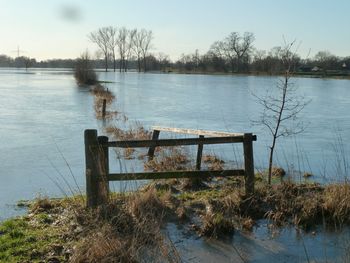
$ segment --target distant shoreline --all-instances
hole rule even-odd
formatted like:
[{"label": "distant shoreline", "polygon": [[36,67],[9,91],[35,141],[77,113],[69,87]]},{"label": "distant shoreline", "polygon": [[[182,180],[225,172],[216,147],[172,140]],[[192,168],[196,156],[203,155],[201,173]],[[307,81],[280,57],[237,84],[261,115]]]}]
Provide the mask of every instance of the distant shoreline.
[{"label": "distant shoreline", "polygon": [[[239,76],[263,76],[272,77],[281,76],[284,74],[282,73],[277,73],[257,72],[249,72],[243,73],[245,72],[238,73],[226,72],[228,73],[222,72],[214,72],[192,71],[167,71],[169,72],[160,71],[161,73],[170,74],[174,74],[195,75],[210,75]],[[325,75],[321,73],[317,72],[318,73],[306,72],[293,72],[292,77],[318,78],[331,79],[350,79],[350,73],[329,73]],[[159,71],[152,71],[152,73],[159,73]]]},{"label": "distant shoreline", "polygon": [[[161,70],[152,70],[145,72],[139,72],[143,74],[145,73],[158,74],[171,74],[194,75],[201,75],[224,76],[256,76],[273,77],[282,76],[284,73],[278,73],[256,72],[242,72],[238,73],[234,72],[235,73],[229,72],[217,72],[195,71],[190,71],[168,70],[167,71]],[[327,73],[325,74],[321,72],[293,72],[292,77],[314,78],[321,79],[343,79],[350,80],[350,73]],[[60,70],[73,71],[73,68],[55,67],[46,68],[36,67],[32,67],[27,69],[23,68],[9,67],[0,67],[0,71],[5,70],[13,70],[28,71],[29,74],[31,70],[41,70],[46,71],[55,70],[59,71]],[[135,69],[129,69],[128,73],[140,73]],[[101,68],[96,68],[95,71],[100,72],[105,72],[105,70]],[[119,73],[119,68],[114,72]],[[113,69],[107,71],[109,72],[113,72]]]}]

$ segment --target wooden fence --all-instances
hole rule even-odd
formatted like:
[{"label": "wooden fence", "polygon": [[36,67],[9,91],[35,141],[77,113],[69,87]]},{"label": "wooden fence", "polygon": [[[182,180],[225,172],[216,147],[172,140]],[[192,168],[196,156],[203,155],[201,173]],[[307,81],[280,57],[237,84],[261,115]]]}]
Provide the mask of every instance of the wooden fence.
[{"label": "wooden fence", "polygon": [[[240,134],[210,131],[183,129],[160,127],[153,127],[153,134],[151,140],[109,141],[108,136],[98,136],[97,130],[88,129],[84,131],[85,151],[86,173],[86,184],[87,206],[94,207],[107,203],[109,196],[109,181],[139,180],[156,179],[183,178],[204,178],[220,176],[220,177],[233,176],[244,176],[245,180],[245,190],[247,195],[254,194],[254,180],[253,141],[256,141],[256,135],[249,133]],[[125,173],[109,173],[109,147],[130,148],[149,148],[148,153],[149,160],[153,158],[156,147],[173,146],[181,146],[184,145],[198,145],[196,164],[196,171],[177,171],[155,172]],[[244,156],[244,169],[209,171],[200,171],[201,164],[203,145],[208,144],[225,144],[227,143],[242,143]],[[199,136],[196,138],[159,139],[159,135],[160,131],[173,132],[185,134],[193,134]]]}]

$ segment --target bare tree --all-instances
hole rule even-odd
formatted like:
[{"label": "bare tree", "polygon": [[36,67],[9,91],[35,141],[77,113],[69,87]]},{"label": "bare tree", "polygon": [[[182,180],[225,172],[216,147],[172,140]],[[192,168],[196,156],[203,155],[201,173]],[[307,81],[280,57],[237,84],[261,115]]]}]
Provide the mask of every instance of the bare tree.
[{"label": "bare tree", "polygon": [[200,50],[196,49],[194,55],[193,54],[193,59],[195,67],[196,72],[197,71],[200,63],[200,58],[199,51]]},{"label": "bare tree", "polygon": [[[268,183],[271,184],[271,179],[273,163],[273,159],[276,143],[278,138],[297,134],[304,130],[304,126],[302,122],[297,119],[298,115],[310,101],[306,101],[303,97],[296,95],[297,88],[291,82],[293,65],[295,54],[295,52],[292,52],[292,48],[295,42],[287,44],[281,51],[281,56],[285,69],[283,78],[281,78],[273,90],[268,90],[265,95],[261,97],[253,94],[261,105],[263,109],[259,120],[255,122],[264,126],[272,136],[272,141],[270,147],[268,177]],[[291,126],[291,121],[295,125]]]},{"label": "bare tree", "polygon": [[105,62],[105,70],[107,73],[108,69],[108,59],[110,48],[109,43],[110,45],[110,28],[112,27],[103,27],[94,32],[91,32],[88,36],[91,42],[97,44],[102,53],[103,53]]},{"label": "bare tree", "polygon": [[118,44],[118,40],[117,35],[118,29],[115,27],[111,27],[111,26],[107,28],[107,33],[109,41],[108,40],[108,45],[109,51],[113,60],[113,67],[114,73],[116,70],[116,54],[115,49]]},{"label": "bare tree", "polygon": [[32,62],[32,61],[29,57],[25,57],[24,59],[24,63],[26,71],[27,71],[30,66],[31,68]]},{"label": "bare tree", "polygon": [[124,27],[123,27],[118,30],[117,44],[118,46],[119,55],[120,59],[119,66],[120,72],[123,70],[125,70],[125,63],[127,48],[127,42],[128,30]]},{"label": "bare tree", "polygon": [[230,52],[229,51],[226,47],[226,45],[224,41],[215,41],[210,48],[210,53],[214,54],[216,57],[228,60],[231,66],[231,69],[233,72],[234,68],[234,61],[235,57],[234,53]]},{"label": "bare tree", "polygon": [[241,71],[241,66],[244,58],[248,56],[252,50],[252,43],[253,43],[255,39],[254,34],[250,32],[246,32],[241,36],[236,32],[232,32],[225,40],[225,53],[230,54],[230,55],[234,54],[236,59],[236,63],[237,71]]},{"label": "bare tree", "polygon": [[159,70],[163,71],[167,70],[166,69],[170,64],[170,60],[169,56],[161,52],[160,51],[157,55],[157,61],[159,65]]},{"label": "bare tree", "polygon": [[146,60],[148,55],[151,48],[151,43],[153,38],[153,34],[152,31],[148,31],[144,29],[140,29],[142,30],[135,32],[134,39],[133,40],[134,45],[133,46],[134,52],[137,58],[139,73],[141,70],[141,60],[143,63],[143,70],[145,71],[147,70],[146,65]]},{"label": "bare tree", "polygon": [[327,74],[327,70],[334,68],[337,69],[337,66],[341,63],[337,62],[340,60],[337,57],[328,51],[319,51],[315,56],[314,58],[317,63],[317,66],[321,68],[325,76]]},{"label": "bare tree", "polygon": [[76,61],[75,69],[74,72],[74,76],[76,80],[79,85],[91,85],[96,84],[96,83],[98,79],[96,74],[93,69],[93,66],[90,55],[88,51],[85,51]]},{"label": "bare tree", "polygon": [[216,56],[225,58],[229,62],[232,72],[237,71],[241,71],[242,62],[246,59],[247,61],[253,49],[253,43],[255,39],[254,34],[250,32],[245,32],[242,37],[238,32],[233,32],[222,41],[217,41],[211,46],[211,50]]},{"label": "bare tree", "polygon": [[136,57],[137,61],[137,63],[138,71],[141,72],[141,58],[142,54],[141,47],[143,40],[141,32],[136,30],[133,40],[133,43],[132,48]]},{"label": "bare tree", "polygon": [[135,35],[136,35],[137,29],[131,29],[133,30],[128,30],[128,32],[126,44],[126,54],[125,67],[125,71],[129,70],[128,69],[128,61],[131,59],[132,55],[133,48]]}]

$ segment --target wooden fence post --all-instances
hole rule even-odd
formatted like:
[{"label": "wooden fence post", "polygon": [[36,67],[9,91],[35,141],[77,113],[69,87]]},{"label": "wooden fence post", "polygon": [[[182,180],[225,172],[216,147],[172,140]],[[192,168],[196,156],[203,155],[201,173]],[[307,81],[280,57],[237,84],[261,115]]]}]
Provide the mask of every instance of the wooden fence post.
[{"label": "wooden fence post", "polygon": [[98,175],[97,200],[97,205],[102,205],[107,204],[109,197],[109,182],[108,178],[109,172],[109,157],[108,144],[107,146],[108,141],[108,137],[106,136],[98,136],[97,141],[98,139],[98,154],[97,158],[98,164]]},{"label": "wooden fence post", "polygon": [[87,207],[95,207],[97,204],[96,199],[97,201],[97,196],[98,184],[97,180],[98,176],[98,168],[96,159],[98,151],[97,130],[88,129],[84,131],[85,154],[86,179],[86,192],[87,204],[86,202]]},{"label": "wooden fence post", "polygon": [[[203,152],[203,143],[199,143],[198,146],[197,155],[196,166],[196,170],[200,170],[201,168],[202,150]],[[203,135],[199,135],[199,138],[204,138],[204,136]]]},{"label": "wooden fence post", "polygon": [[107,104],[106,99],[103,99],[102,112],[102,118],[104,119],[106,115],[106,102]]},{"label": "wooden fence post", "polygon": [[[155,150],[156,147],[152,146],[149,148],[148,155],[148,159],[151,160],[153,159]],[[159,137],[160,131],[158,130],[154,130],[152,136],[152,140],[157,140]]]},{"label": "wooden fence post", "polygon": [[255,177],[254,172],[254,167],[253,150],[253,146],[252,141],[253,143],[253,137],[251,133],[245,133],[243,137],[243,145],[244,155],[245,175],[245,191],[248,196],[253,194],[254,192]]}]

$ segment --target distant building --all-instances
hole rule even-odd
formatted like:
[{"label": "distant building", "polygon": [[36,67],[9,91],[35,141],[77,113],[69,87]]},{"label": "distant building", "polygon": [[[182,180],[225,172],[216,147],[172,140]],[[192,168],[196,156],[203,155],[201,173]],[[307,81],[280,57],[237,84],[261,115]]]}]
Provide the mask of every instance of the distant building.
[{"label": "distant building", "polygon": [[312,72],[316,72],[320,71],[320,68],[316,66],[311,69]]}]

